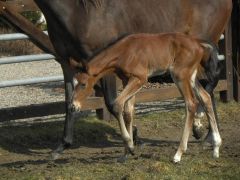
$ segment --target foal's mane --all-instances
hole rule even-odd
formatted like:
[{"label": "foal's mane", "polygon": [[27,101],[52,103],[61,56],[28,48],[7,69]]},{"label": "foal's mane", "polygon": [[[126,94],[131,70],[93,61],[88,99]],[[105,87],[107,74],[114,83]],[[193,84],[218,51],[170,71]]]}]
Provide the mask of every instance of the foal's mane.
[{"label": "foal's mane", "polygon": [[89,5],[90,6],[92,5],[96,8],[100,8],[102,6],[103,2],[103,0],[76,0],[77,4],[78,5],[82,5],[87,12],[88,12]]}]

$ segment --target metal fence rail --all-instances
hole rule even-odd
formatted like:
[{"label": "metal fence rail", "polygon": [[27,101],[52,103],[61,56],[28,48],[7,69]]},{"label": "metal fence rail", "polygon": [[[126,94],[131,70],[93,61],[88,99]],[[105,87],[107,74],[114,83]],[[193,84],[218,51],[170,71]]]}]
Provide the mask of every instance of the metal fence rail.
[{"label": "metal fence rail", "polygon": [[16,63],[29,62],[38,61],[51,60],[56,58],[53,55],[49,54],[38,54],[36,55],[28,55],[16,56],[6,57],[0,58],[0,65],[3,64],[11,64]]},{"label": "metal fence rail", "polygon": [[[0,41],[9,41],[20,40],[29,39],[29,36],[25,34],[21,33],[11,33],[7,34],[1,34],[0,37]],[[43,32],[46,34],[48,34],[48,32],[46,31]]]},{"label": "metal fence rail", "polygon": [[[64,79],[62,75],[60,76],[55,76],[41,77],[25,79],[13,80],[5,81],[1,81],[0,79],[0,88],[10,87],[23,85],[27,85],[41,83],[54,82],[63,81]],[[34,55],[28,55],[16,56],[4,57],[0,58],[0,65],[10,64],[17,63],[31,62],[38,61],[43,61],[55,59],[55,58],[53,55],[49,54],[36,54]],[[1,34],[0,37],[0,41],[6,41],[23,40],[28,39],[30,38],[26,35],[21,33],[13,33],[9,34]],[[47,31],[44,31],[45,34],[48,34]]]},{"label": "metal fence rail", "polygon": [[10,87],[17,86],[26,85],[42,83],[53,82],[63,81],[64,80],[63,76],[50,76],[46,77],[33,78],[25,79],[16,80],[6,81],[1,81],[0,84],[0,88]]}]

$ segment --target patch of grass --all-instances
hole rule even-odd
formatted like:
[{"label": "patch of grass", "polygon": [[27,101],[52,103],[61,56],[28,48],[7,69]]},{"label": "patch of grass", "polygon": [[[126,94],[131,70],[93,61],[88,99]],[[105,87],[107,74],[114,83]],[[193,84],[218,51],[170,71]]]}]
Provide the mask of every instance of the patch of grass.
[{"label": "patch of grass", "polygon": [[[134,160],[130,160],[126,163],[122,164],[112,162],[111,164],[95,163],[85,164],[77,161],[62,165],[57,165],[54,167],[39,169],[38,170],[34,169],[30,171],[26,170],[20,171],[19,172],[12,170],[11,177],[21,177],[18,179],[90,179],[147,179],[213,179],[238,179],[240,172],[239,168],[236,168],[237,164],[231,161],[219,161],[216,166],[214,160],[209,160],[203,157],[200,159],[195,159],[192,163],[186,162],[176,165],[168,161],[156,161],[152,159],[148,160],[142,159]],[[10,177],[6,175],[5,178]]]}]

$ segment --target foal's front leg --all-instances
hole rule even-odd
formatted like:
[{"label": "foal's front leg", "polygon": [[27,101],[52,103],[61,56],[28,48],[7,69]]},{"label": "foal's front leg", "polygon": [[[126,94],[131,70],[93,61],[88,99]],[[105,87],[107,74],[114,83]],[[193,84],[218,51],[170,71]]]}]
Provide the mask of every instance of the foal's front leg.
[{"label": "foal's front leg", "polygon": [[[129,127],[127,130],[126,124],[125,124],[123,115],[124,111],[124,107],[127,101],[131,98],[136,94],[138,90],[140,90],[144,82],[139,79],[134,77],[129,79],[128,83],[121,93],[117,98],[114,103],[113,108],[113,113],[117,120],[118,120],[122,137],[125,144],[125,151],[124,155],[120,158],[119,157],[119,162],[123,162],[126,160],[128,152],[129,152],[132,154],[133,154],[134,146],[132,136],[132,130],[131,132],[132,127]],[[132,123],[130,123],[129,126],[132,126]],[[129,132],[128,130],[129,128]]]}]

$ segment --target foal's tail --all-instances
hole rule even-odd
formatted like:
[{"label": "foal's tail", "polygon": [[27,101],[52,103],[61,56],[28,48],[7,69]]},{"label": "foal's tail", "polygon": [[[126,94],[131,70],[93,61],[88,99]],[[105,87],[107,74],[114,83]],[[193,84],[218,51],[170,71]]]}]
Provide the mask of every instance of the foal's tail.
[{"label": "foal's tail", "polygon": [[215,87],[216,87],[219,80],[220,72],[221,70],[219,66],[218,51],[218,50],[217,46],[213,43],[206,42],[202,42],[201,44],[204,48],[205,49],[210,53],[210,56],[208,60],[202,64],[205,70],[205,73],[207,77],[207,81],[208,81],[206,86],[205,89],[209,94],[212,94]]}]

